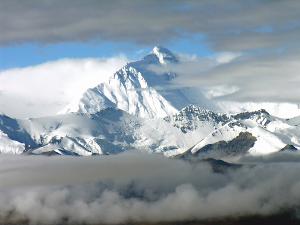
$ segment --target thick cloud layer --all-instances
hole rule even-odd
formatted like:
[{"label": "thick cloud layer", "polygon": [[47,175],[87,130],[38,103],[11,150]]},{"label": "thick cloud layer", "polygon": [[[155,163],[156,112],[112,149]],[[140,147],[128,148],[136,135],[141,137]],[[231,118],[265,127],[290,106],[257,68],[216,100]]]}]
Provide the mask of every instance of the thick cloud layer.
[{"label": "thick cloud layer", "polygon": [[[300,200],[299,157],[295,157],[296,161],[278,160],[269,159],[269,163],[261,163],[262,159],[256,160],[256,164],[249,164],[249,159],[244,167],[224,173],[213,173],[208,163],[191,164],[155,155],[151,155],[127,153],[115,156],[87,158],[76,158],[21,157],[1,156],[0,161],[0,197],[0,216],[3,221],[28,221],[32,224],[79,223],[122,223],[130,221],[137,222],[180,221],[198,219],[204,220],[212,218],[233,217],[256,215],[270,215],[299,207]],[[278,155],[279,158],[287,156]]]},{"label": "thick cloud layer", "polygon": [[66,105],[79,100],[82,95],[88,88],[92,88],[105,80],[126,63],[127,59],[121,56],[119,57],[104,59],[64,59],[29,67],[12,69],[0,71],[0,112],[4,113],[11,116],[20,118],[29,117],[36,117],[52,115],[57,113],[66,107]]},{"label": "thick cloud layer", "polygon": [[182,1],[178,0],[130,1],[115,0],[105,1],[89,0],[85,1],[77,0],[71,1],[67,0],[41,1],[30,0],[26,1],[10,0],[1,0],[0,5],[0,28],[1,32],[0,45],[12,44],[20,42],[30,42],[37,41],[45,43],[93,39],[98,38],[111,40],[139,42],[145,44],[161,43],[188,35],[206,35],[209,44],[215,49],[221,50],[238,51],[248,49],[277,48],[288,43],[290,47],[298,43],[299,31],[299,16],[300,2],[291,0],[283,1],[266,1],[255,0],[251,1],[233,0],[212,1],[206,0],[199,1],[195,0]]}]

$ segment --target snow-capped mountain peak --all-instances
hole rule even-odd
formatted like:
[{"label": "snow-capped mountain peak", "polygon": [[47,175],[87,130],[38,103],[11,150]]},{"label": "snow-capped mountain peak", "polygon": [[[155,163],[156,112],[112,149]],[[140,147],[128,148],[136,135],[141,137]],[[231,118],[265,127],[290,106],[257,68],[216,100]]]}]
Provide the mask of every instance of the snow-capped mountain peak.
[{"label": "snow-capped mountain peak", "polygon": [[70,104],[62,113],[77,112],[93,114],[109,107],[113,107],[137,116],[145,118],[164,117],[177,112],[177,109],[155,89],[153,84],[152,79],[157,81],[159,77],[155,79],[156,74],[146,71],[144,64],[152,63],[145,60],[135,62],[130,63],[125,66],[116,72],[108,81],[101,83],[97,86],[86,91],[80,100],[80,102]]},{"label": "snow-capped mountain peak", "polygon": [[152,52],[141,60],[129,63],[119,70],[108,80],[91,89],[87,90],[83,95],[79,102],[74,102],[61,112],[61,114],[72,112],[77,112],[93,114],[108,107],[114,107],[139,117],[148,118],[162,118],[173,114],[182,108],[192,103],[197,99],[197,104],[204,106],[206,101],[198,89],[197,91],[183,88],[179,89],[170,88],[173,79],[176,78],[176,73],[168,72],[162,74],[151,69],[150,66],[163,66],[169,63],[175,63],[179,62],[175,55],[167,49],[162,47],[154,47]]},{"label": "snow-capped mountain peak", "polygon": [[234,115],[233,118],[239,120],[243,119],[246,120],[252,120],[259,125],[265,127],[271,122],[274,120],[274,117],[269,114],[265,109],[263,109],[259,110],[250,112],[244,112]]},{"label": "snow-capped mountain peak", "polygon": [[178,61],[177,57],[170,51],[167,49],[163,47],[159,46],[155,46],[152,51],[152,55],[153,53],[158,59],[161,64],[173,63],[177,63]]}]

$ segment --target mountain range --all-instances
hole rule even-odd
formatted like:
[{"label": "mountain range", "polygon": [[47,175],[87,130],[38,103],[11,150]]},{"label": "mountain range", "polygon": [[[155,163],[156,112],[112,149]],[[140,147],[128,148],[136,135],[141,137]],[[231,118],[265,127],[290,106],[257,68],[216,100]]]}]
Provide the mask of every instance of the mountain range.
[{"label": "mountain range", "polygon": [[83,156],[116,154],[124,151],[135,150],[153,153],[160,153],[170,157],[224,158],[229,157],[235,157],[246,154],[258,155],[267,154],[283,151],[297,151],[300,146],[299,138],[300,134],[300,117],[285,119],[272,115],[263,109],[236,113],[227,113],[221,110],[219,106],[209,99],[197,88],[178,87],[173,84],[177,74],[171,72],[159,73],[155,72],[152,67],[162,67],[179,63],[180,59],[166,48],[156,46],[151,53],[138,61],[129,63],[119,70],[106,81],[86,91],[79,101],[70,102],[65,108],[56,115],[39,118],[19,119],[11,118],[5,115],[0,115],[0,152],[16,154],[73,155]]}]

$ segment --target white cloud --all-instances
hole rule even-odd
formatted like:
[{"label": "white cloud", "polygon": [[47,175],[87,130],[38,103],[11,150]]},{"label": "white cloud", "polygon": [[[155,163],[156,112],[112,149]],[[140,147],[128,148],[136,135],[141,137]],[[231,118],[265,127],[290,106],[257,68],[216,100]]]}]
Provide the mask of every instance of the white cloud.
[{"label": "white cloud", "polygon": [[215,56],[215,60],[219,63],[221,64],[224,63],[228,63],[240,56],[241,56],[241,53],[227,52],[224,52],[220,53]]},{"label": "white cloud", "polygon": [[260,55],[250,55],[238,58],[228,63],[218,65],[203,73],[199,74],[199,76],[194,75],[192,81],[195,85],[212,86],[226,85],[238,87],[238,90],[230,95],[222,97],[223,100],[234,100],[242,102],[282,102],[299,103],[299,99],[300,93],[299,89],[300,77],[299,78],[300,65],[298,61],[299,53],[296,53]]},{"label": "white cloud", "polygon": [[177,77],[173,82],[174,87],[192,87],[197,88],[203,92],[206,97],[218,105],[220,111],[235,113],[245,111],[259,110],[263,108],[273,115],[284,118],[290,118],[300,115],[300,91],[299,86],[300,82],[300,78],[299,74],[300,68],[299,60],[300,52],[296,50],[292,51],[268,52],[258,54],[226,52],[203,58],[199,57],[184,55],[180,55],[180,63],[161,66],[151,66],[150,69],[158,73],[162,73],[170,71],[176,73]]},{"label": "white cloud", "polygon": [[215,98],[232,94],[238,91],[239,89],[238,87],[226,85],[221,85],[217,86],[210,87],[206,91],[204,87],[205,92],[205,96],[210,99],[211,99]]},{"label": "white cloud", "polygon": [[85,59],[64,59],[29,67],[12,69],[0,71],[0,112],[16,117],[39,117],[54,114],[63,109],[66,104],[75,99],[80,98],[84,91],[95,86],[110,76],[128,61],[123,55],[118,57],[105,59],[95,59],[91,58]]}]

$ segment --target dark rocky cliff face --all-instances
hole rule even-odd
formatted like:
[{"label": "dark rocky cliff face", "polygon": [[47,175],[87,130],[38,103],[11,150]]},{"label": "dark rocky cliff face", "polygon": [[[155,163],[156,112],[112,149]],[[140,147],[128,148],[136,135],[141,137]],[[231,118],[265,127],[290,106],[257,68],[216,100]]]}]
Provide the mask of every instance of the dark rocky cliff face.
[{"label": "dark rocky cliff face", "polygon": [[189,151],[188,151],[180,156],[179,157],[183,159],[194,158],[198,158],[203,159],[212,158],[219,159],[223,157],[232,157],[246,154],[251,147],[253,147],[257,139],[251,133],[247,132],[241,132],[237,137],[232,140],[227,142],[225,141],[220,141],[213,144],[206,145],[206,146],[199,150],[195,153],[194,154]]},{"label": "dark rocky cliff face", "polygon": [[289,144],[287,145],[283,148],[279,151],[281,152],[294,152],[299,150],[294,146]]}]

